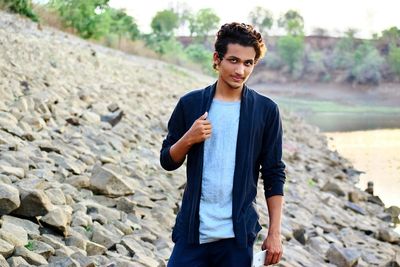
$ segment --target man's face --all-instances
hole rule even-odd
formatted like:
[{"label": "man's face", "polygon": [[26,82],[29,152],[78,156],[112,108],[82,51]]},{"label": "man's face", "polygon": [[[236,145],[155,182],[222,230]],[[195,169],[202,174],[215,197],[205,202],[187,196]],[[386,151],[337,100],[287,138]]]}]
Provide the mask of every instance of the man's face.
[{"label": "man's face", "polygon": [[230,89],[241,89],[243,85],[247,80],[254,69],[256,52],[254,48],[250,46],[244,46],[237,44],[228,44],[227,49],[225,56],[221,60],[215,52],[214,54],[214,62],[217,66],[217,70],[219,71],[219,82],[221,82],[223,86],[226,86]]}]

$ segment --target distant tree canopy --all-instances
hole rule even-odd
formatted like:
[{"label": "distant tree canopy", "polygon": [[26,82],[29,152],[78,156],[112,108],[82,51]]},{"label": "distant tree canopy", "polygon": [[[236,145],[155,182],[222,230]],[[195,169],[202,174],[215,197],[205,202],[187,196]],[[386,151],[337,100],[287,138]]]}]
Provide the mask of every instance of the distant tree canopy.
[{"label": "distant tree canopy", "polygon": [[282,16],[278,19],[278,26],[283,28],[286,30],[287,34],[296,36],[297,35],[303,35],[304,33],[304,20],[302,16],[297,11],[293,10],[289,10]]},{"label": "distant tree canopy", "polygon": [[11,12],[20,14],[27,17],[36,22],[39,20],[37,16],[33,11],[32,8],[32,4],[30,0],[0,0],[0,7]]},{"label": "distant tree canopy", "polygon": [[179,15],[171,9],[166,9],[168,10],[163,10],[156,13],[151,22],[151,27],[155,35],[162,39],[168,39],[174,36],[174,30],[178,28],[179,26]]},{"label": "distant tree canopy", "polygon": [[97,39],[109,34],[115,34],[120,37],[125,36],[133,40],[139,36],[139,30],[137,25],[133,18],[126,14],[124,10],[119,10],[112,8],[108,5],[109,0],[51,0],[48,5],[57,11],[64,25],[73,29],[82,37],[87,39],[92,38]]},{"label": "distant tree canopy", "polygon": [[265,34],[266,32],[272,28],[273,24],[273,18],[272,13],[268,10],[260,6],[256,6],[249,14],[249,18],[252,25],[256,27],[260,32]]},{"label": "distant tree canopy", "polygon": [[201,9],[194,15],[192,15],[188,16],[189,23],[189,27],[190,35],[198,37],[199,40],[205,41],[209,35],[211,31],[216,29],[217,28],[220,21],[220,19],[216,13],[211,9],[209,8],[204,8],[206,9]]}]

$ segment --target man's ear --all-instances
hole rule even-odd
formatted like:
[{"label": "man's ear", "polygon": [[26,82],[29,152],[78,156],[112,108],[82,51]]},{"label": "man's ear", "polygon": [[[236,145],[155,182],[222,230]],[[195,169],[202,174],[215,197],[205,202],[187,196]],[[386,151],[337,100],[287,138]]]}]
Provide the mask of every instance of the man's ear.
[{"label": "man's ear", "polygon": [[213,57],[213,63],[218,66],[220,64],[221,60],[219,57],[218,53],[216,52],[214,52]]}]

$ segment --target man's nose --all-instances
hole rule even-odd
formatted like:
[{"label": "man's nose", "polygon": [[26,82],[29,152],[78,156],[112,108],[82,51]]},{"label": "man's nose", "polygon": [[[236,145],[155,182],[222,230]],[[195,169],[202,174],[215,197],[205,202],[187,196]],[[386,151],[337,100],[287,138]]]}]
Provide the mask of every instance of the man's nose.
[{"label": "man's nose", "polygon": [[244,68],[243,64],[238,64],[237,68],[235,69],[235,73],[238,74],[243,75],[244,73]]}]

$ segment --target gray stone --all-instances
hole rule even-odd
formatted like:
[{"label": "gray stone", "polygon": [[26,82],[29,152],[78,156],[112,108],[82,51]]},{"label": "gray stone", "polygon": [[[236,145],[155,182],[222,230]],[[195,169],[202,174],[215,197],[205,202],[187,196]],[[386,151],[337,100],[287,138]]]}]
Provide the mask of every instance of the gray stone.
[{"label": "gray stone", "polygon": [[25,189],[20,190],[21,196],[20,194],[21,202],[19,208],[13,211],[13,214],[29,217],[42,216],[48,213],[53,207],[49,199],[45,193],[41,190],[33,189],[29,190]]},{"label": "gray stone", "polygon": [[72,258],[77,261],[80,265],[81,266],[89,267],[93,267],[97,266],[94,260],[84,254],[80,252],[77,252],[73,254],[72,253],[71,258]]},{"label": "gray stone", "polygon": [[30,265],[23,257],[19,256],[14,256],[9,258],[8,257],[7,261],[10,267],[17,267],[30,266]]},{"label": "gray stone", "polygon": [[116,208],[127,213],[129,213],[133,212],[136,206],[137,206],[137,202],[133,201],[130,199],[126,197],[122,197],[119,199],[118,200]]},{"label": "gray stone", "polygon": [[55,249],[51,246],[41,241],[37,240],[31,240],[32,248],[32,252],[34,252],[44,257],[46,260],[50,258],[50,256],[54,254],[55,253]]},{"label": "gray stone", "polygon": [[367,213],[363,208],[356,204],[348,201],[349,202],[346,202],[344,207],[345,209],[349,209],[359,214],[363,215],[367,215]]},{"label": "gray stone", "polygon": [[4,256],[6,258],[10,257],[13,253],[14,249],[14,246],[11,244],[1,239],[0,240],[0,255]]},{"label": "gray stone", "polygon": [[309,238],[308,243],[307,245],[311,247],[314,250],[320,254],[318,255],[326,255],[326,254],[330,247],[330,245],[324,238],[320,236],[315,236],[317,237],[313,237]]},{"label": "gray stone", "polygon": [[18,246],[15,248],[14,255],[15,256],[20,256],[24,258],[28,263],[35,265],[45,265],[48,263],[46,259],[42,256],[41,255],[36,253],[29,250],[23,246]]},{"label": "gray stone", "polygon": [[68,233],[67,229],[71,221],[72,208],[68,206],[60,207],[60,206],[48,212],[45,216],[40,219],[41,222],[45,224],[55,228],[61,231],[65,237]]},{"label": "gray stone", "polygon": [[53,258],[52,258],[50,263],[46,266],[51,267],[81,267],[80,263],[77,261],[70,257],[55,257]]},{"label": "gray stone", "polygon": [[122,237],[108,230],[104,227],[98,223],[94,223],[93,226],[93,234],[92,241],[98,244],[100,244],[104,246],[108,249],[120,242],[121,238]]},{"label": "gray stone", "polygon": [[9,267],[9,265],[7,261],[4,257],[4,256],[0,254],[0,266],[5,267]]},{"label": "gray stone", "polygon": [[389,228],[380,228],[378,232],[378,238],[383,241],[392,243],[396,243],[400,242],[400,235],[396,232],[393,230]]},{"label": "gray stone", "polygon": [[11,185],[4,184],[0,184],[0,216],[6,214],[8,214],[19,207],[20,206],[20,202],[19,193],[18,189]]},{"label": "gray stone", "polygon": [[70,236],[65,239],[65,242],[67,246],[73,246],[86,251],[86,247],[87,241],[86,239],[76,235],[74,236]]},{"label": "gray stone", "polygon": [[66,200],[64,194],[62,190],[57,188],[53,188],[45,190],[45,194],[47,195],[50,200],[52,204],[57,205],[64,205],[66,204]]},{"label": "gray stone", "polygon": [[8,166],[4,165],[0,165],[0,174],[11,175],[13,175],[19,178],[24,178],[25,176],[25,170],[22,168]]},{"label": "gray stone", "polygon": [[23,219],[17,217],[5,215],[3,216],[2,217],[3,225],[10,224],[16,225],[22,227],[27,233],[30,237],[36,237],[40,235],[39,226],[39,225],[29,220]]},{"label": "gray stone", "polygon": [[323,191],[335,193],[338,196],[345,196],[345,193],[341,188],[336,182],[328,181],[322,188],[321,190]]},{"label": "gray stone", "polygon": [[293,234],[294,238],[302,244],[304,245],[306,244],[306,240],[307,238],[305,233],[306,233],[305,229],[303,228],[298,228],[300,229],[295,229],[293,232]]},{"label": "gray stone", "polygon": [[104,254],[107,250],[107,248],[102,245],[98,244],[94,242],[88,241],[86,245],[86,251],[88,256],[99,255],[100,255]]},{"label": "gray stone", "polygon": [[129,195],[134,193],[134,188],[131,183],[128,183],[129,178],[122,176],[109,169],[102,167],[96,165],[92,171],[92,175],[90,181],[92,190],[98,193],[107,195],[112,196],[118,196]]},{"label": "gray stone", "polygon": [[28,240],[27,232],[21,227],[16,225],[10,224],[3,224],[1,229],[0,230],[0,238],[15,246],[22,246],[26,244],[27,244]]},{"label": "gray stone", "polygon": [[332,244],[327,252],[326,256],[329,261],[330,262],[338,266],[348,267],[352,267],[357,265],[357,263],[361,256],[360,252],[353,248],[343,248],[339,247],[336,245]]}]

